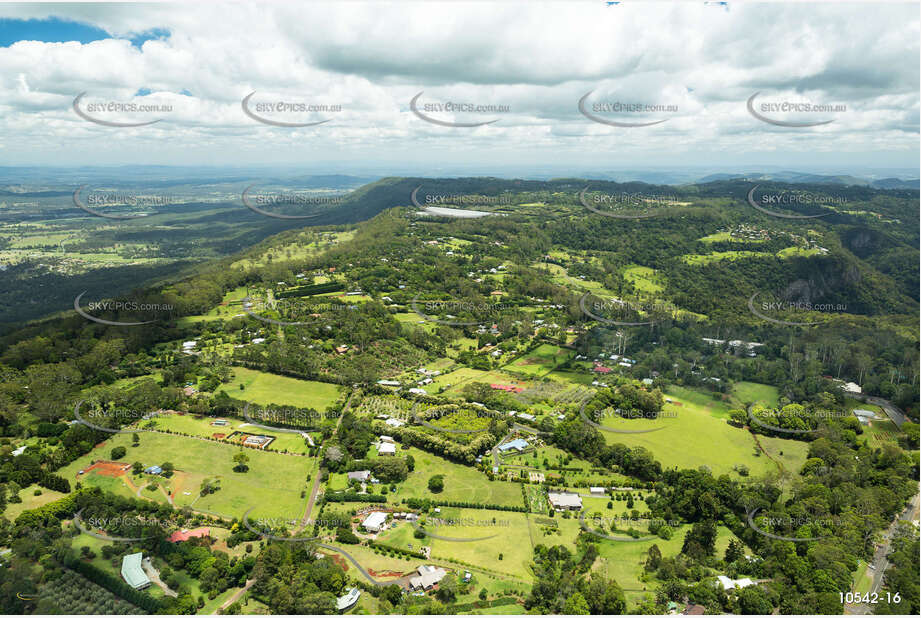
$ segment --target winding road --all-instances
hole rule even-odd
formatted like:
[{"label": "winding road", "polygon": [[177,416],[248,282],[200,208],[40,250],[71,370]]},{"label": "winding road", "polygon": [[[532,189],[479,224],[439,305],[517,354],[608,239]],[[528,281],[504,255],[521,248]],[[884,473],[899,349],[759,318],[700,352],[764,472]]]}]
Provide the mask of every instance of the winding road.
[{"label": "winding road", "polygon": [[[895,519],[884,533],[871,562],[868,567],[872,572],[872,583],[869,591],[870,595],[878,594],[882,585],[885,572],[889,565],[887,557],[890,551],[891,542],[900,522],[912,521],[918,514],[920,496],[916,494],[902,513]],[[872,614],[874,610],[874,605],[862,603],[844,607],[850,614]]]}]

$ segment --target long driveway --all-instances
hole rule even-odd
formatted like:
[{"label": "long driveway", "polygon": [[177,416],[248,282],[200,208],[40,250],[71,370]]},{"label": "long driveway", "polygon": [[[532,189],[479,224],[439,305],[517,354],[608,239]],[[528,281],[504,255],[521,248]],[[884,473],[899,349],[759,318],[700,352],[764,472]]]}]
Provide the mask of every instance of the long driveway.
[{"label": "long driveway", "polygon": [[[299,526],[295,531],[295,535],[309,525],[309,518],[317,498],[320,486],[322,462],[320,461],[318,464],[310,496],[307,503],[303,517]],[[342,419],[351,406],[353,400],[356,395],[357,391],[353,391],[349,397],[337,421],[337,423],[331,438],[337,435]]]}]

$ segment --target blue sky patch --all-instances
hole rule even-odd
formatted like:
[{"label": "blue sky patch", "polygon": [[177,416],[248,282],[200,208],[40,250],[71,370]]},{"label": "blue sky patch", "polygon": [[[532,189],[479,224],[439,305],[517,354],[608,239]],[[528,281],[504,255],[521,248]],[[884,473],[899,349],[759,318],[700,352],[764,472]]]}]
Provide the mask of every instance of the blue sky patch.
[{"label": "blue sky patch", "polygon": [[[103,29],[88,24],[56,18],[40,19],[20,19],[0,18],[0,47],[7,47],[19,41],[39,41],[49,43],[55,43],[75,41],[85,44],[90,42],[121,37],[114,37]],[[161,28],[153,28],[124,38],[134,46],[140,48],[146,41],[169,37],[169,31]]]}]

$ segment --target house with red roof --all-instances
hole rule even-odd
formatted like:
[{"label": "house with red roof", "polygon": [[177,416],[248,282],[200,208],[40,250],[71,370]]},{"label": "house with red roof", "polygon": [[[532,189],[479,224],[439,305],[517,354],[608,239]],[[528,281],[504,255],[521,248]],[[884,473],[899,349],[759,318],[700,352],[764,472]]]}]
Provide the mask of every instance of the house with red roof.
[{"label": "house with red roof", "polygon": [[169,542],[174,543],[186,541],[192,538],[197,538],[209,536],[210,532],[210,528],[205,527],[190,530],[186,529],[174,531],[168,539]]}]

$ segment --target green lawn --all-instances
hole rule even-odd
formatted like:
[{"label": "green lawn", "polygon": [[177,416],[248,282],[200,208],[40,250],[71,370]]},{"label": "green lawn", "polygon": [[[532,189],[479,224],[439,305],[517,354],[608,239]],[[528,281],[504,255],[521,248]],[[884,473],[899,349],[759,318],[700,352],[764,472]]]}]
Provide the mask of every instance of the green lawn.
[{"label": "green lawn", "polygon": [[240,314],[245,314],[242,307],[241,300],[247,296],[247,287],[239,287],[226,293],[220,303],[204,314],[183,317],[179,321],[180,326],[200,322],[220,319],[227,320]]},{"label": "green lawn", "polygon": [[741,381],[733,384],[732,391],[732,395],[737,398],[740,402],[746,406],[755,403],[759,403],[767,407],[774,407],[778,405],[779,401],[779,392],[777,387],[768,385],[750,382]]},{"label": "green lawn", "polygon": [[[178,472],[168,481],[174,492],[173,499],[177,507],[189,505],[196,509],[211,511],[230,517],[238,517],[251,507],[256,507],[251,517],[268,516],[294,519],[302,515],[306,502],[300,495],[313,462],[308,458],[249,449],[241,450],[249,456],[249,471],[244,473],[234,472],[232,457],[242,449],[225,444],[200,440],[195,438],[153,433],[143,433],[138,447],[132,447],[130,434],[115,435],[103,445],[61,469],[58,474],[74,482],[78,477],[76,472],[89,466],[91,460],[108,459],[110,449],[115,446],[125,446],[129,450],[124,462],[140,461],[146,466],[171,461]],[[203,479],[218,477],[221,482],[221,490],[200,498],[199,491]],[[132,478],[136,485],[142,484],[151,477],[143,475],[138,479]],[[97,477],[107,483],[124,483],[119,479]],[[145,490],[142,495],[152,494]]]},{"label": "green lawn", "polygon": [[[35,485],[31,485],[18,492],[23,502],[19,503],[7,502],[6,508],[2,512],[4,517],[12,522],[24,511],[34,509],[56,500],[64,496],[65,494]],[[42,492],[38,497],[33,494],[36,488]]]},{"label": "green lawn", "polygon": [[[227,392],[229,396],[261,405],[290,405],[305,408],[313,408],[322,412],[339,399],[339,387],[333,384],[308,380],[302,380],[239,367],[233,367],[234,379],[229,383],[220,386],[218,390]],[[244,390],[239,389],[242,383]]]},{"label": "green lawn", "polygon": [[554,345],[542,344],[524,356],[516,359],[504,367],[509,370],[528,375],[541,376],[545,375],[551,371],[558,365],[564,362],[574,354],[571,350],[567,350]]},{"label": "green lawn", "polygon": [[421,545],[431,547],[431,557],[464,562],[483,568],[525,579],[530,577],[529,567],[532,557],[532,546],[528,523],[528,517],[525,513],[442,507],[439,514],[430,513],[424,518],[427,522],[424,527],[426,531],[445,537],[460,539],[481,539],[485,537],[493,537],[486,540],[477,540],[466,542],[458,542],[430,537],[419,539],[412,538],[414,530],[409,523],[402,523],[380,535],[381,542],[404,548],[411,543],[416,550]]},{"label": "green lawn", "polygon": [[655,294],[662,292],[665,288],[665,282],[663,277],[658,274],[656,270],[648,267],[632,265],[627,267],[623,272],[623,276],[625,280],[632,283],[637,291],[642,293]]},{"label": "green lawn", "polygon": [[[702,465],[708,466],[715,475],[734,474],[733,467],[738,464],[746,465],[754,477],[778,468],[764,455],[756,455],[756,445],[751,433],[727,424],[729,406],[720,401],[714,400],[707,395],[678,387],[670,387],[666,396],[674,402],[663,405],[663,416],[654,420],[605,417],[602,425],[621,430],[637,430],[661,427],[661,430],[645,433],[633,434],[602,432],[608,442],[648,448],[663,466],[695,469]],[[790,466],[803,463],[805,453],[804,444],[791,440],[782,440],[778,449],[782,448]],[[762,440],[762,444],[775,445],[772,439]]]},{"label": "green lawn", "polygon": [[787,247],[777,252],[778,257],[784,258],[795,257],[808,257],[822,254],[819,250],[815,248],[793,247]]},{"label": "green lawn", "polygon": [[[415,461],[415,467],[406,480],[398,485],[396,494],[388,494],[388,501],[399,503],[402,499],[411,497],[426,498],[442,501],[470,501],[487,504],[496,504],[514,506],[523,506],[520,484],[498,481],[489,481],[483,473],[471,467],[450,462],[437,456],[413,447],[406,449],[398,447],[397,456],[412,455]],[[427,485],[430,477],[437,474],[444,474],[444,490],[437,495],[430,492]],[[369,457],[377,458],[373,445],[369,451]]]},{"label": "green lawn", "polygon": [[683,261],[690,265],[703,265],[726,260],[732,261],[745,258],[773,257],[773,254],[765,252],[743,251],[725,251],[723,252],[713,252],[709,254],[689,254],[682,256]]},{"label": "green lawn", "polygon": [[[690,529],[691,525],[683,525],[674,530],[674,536],[669,540],[656,539],[656,540],[632,542],[619,542],[603,539],[598,542],[599,557],[594,566],[594,570],[606,571],[607,576],[616,580],[624,590],[628,605],[628,611],[635,611],[635,604],[642,600],[644,594],[648,592],[653,595],[657,585],[656,581],[643,582],[644,566],[648,550],[654,544],[658,546],[663,557],[673,557],[680,552],[686,532]],[[716,547],[716,556],[722,557],[729,542],[734,536],[729,529],[719,526]],[[566,526],[571,526],[574,520],[560,520],[566,522]],[[576,519],[574,525],[579,526]]]},{"label": "green lawn", "polygon": [[870,592],[873,580],[873,572],[868,567],[868,563],[863,560],[858,560],[858,567],[854,575],[853,591],[862,594]]},{"label": "green lawn", "polygon": [[[308,446],[306,440],[298,434],[283,432],[275,432],[253,427],[247,422],[237,419],[225,418],[229,423],[225,426],[215,426],[211,424],[215,419],[208,417],[199,417],[189,414],[182,415],[176,414],[157,416],[152,421],[152,428],[186,434],[211,438],[216,434],[223,434],[227,436],[236,431],[272,436],[276,439],[269,445],[269,449],[276,451],[284,451],[296,453],[308,453]],[[144,427],[150,427],[145,423]]]}]

